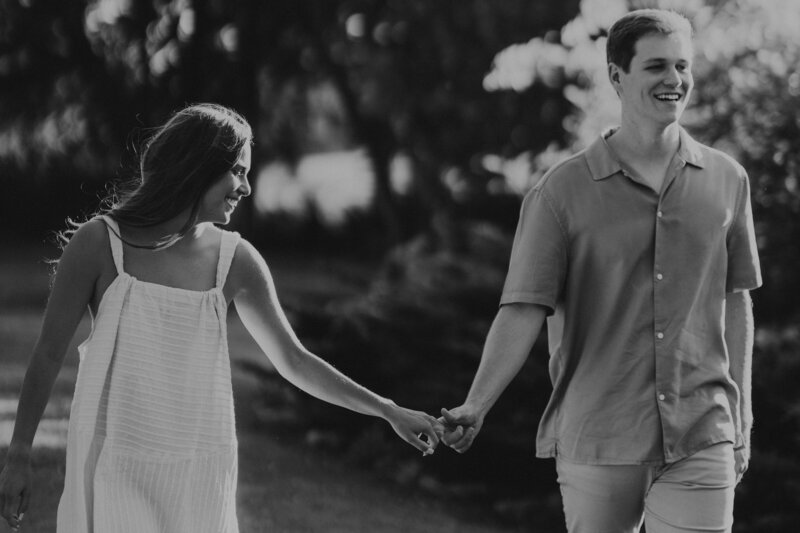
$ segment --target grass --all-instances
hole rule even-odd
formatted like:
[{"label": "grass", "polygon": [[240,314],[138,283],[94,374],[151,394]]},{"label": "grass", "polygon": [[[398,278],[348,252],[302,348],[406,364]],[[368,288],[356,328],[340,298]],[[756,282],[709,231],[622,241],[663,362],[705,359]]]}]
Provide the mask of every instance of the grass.
[{"label": "grass", "polygon": [[[358,470],[334,456],[317,451],[304,444],[302,437],[265,422],[264,413],[254,413],[260,383],[236,362],[245,361],[270,367],[233,312],[229,318],[229,337],[232,360],[240,454],[239,460],[238,513],[242,533],[279,532],[445,532],[490,533],[510,530],[501,526],[487,508],[456,502],[433,491],[390,483],[378,473]],[[8,249],[0,250],[0,340],[0,462],[4,462],[6,448],[10,439],[18,392],[22,382],[28,358],[38,332],[47,291],[47,267],[41,263],[42,250],[28,247],[10,254]],[[78,329],[34,443],[34,496],[22,530],[29,533],[54,531],[57,503],[63,486],[66,427],[77,367],[76,345],[88,335],[89,321],[85,318]],[[283,302],[300,301],[317,304],[358,289],[360,283],[346,264],[332,265],[319,260],[269,257]],[[349,272],[351,277],[335,277],[336,272]],[[418,452],[408,447],[409,456]],[[396,446],[409,446],[399,440]],[[436,453],[453,453],[443,449]]]}]

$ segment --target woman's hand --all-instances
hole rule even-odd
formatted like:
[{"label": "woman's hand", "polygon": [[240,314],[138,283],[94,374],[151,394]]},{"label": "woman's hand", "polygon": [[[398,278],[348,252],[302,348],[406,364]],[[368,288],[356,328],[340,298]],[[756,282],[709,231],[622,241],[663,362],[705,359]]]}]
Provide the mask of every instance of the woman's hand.
[{"label": "woman's hand", "polygon": [[442,424],[435,418],[425,413],[400,407],[391,402],[387,407],[384,417],[391,425],[395,432],[404,440],[422,452],[425,456],[433,454],[444,430]]},{"label": "woman's hand", "polygon": [[32,471],[29,457],[15,457],[9,452],[8,462],[0,473],[0,514],[14,531],[18,530],[23,516],[27,509],[30,499],[30,493],[32,478]]}]

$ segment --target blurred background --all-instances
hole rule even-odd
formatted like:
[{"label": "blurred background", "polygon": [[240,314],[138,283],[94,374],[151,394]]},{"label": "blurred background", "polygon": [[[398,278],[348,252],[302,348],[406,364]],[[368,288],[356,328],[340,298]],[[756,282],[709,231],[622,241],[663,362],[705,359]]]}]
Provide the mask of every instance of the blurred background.
[{"label": "blurred background", "polygon": [[[272,267],[292,323],[305,344],[352,377],[403,405],[432,412],[460,404],[466,394],[498,303],[521,198],[553,163],[580,149],[613,123],[619,106],[606,78],[604,45],[607,27],[623,13],[638,7],[674,7],[690,16],[696,31],[695,91],[683,123],[696,138],[735,157],[749,172],[765,286],[754,293],[757,330],[754,373],[755,427],[751,468],[737,491],[735,532],[794,531],[800,522],[800,303],[800,71],[800,4],[794,0],[51,0],[0,0],[0,330],[5,358],[26,359],[29,341],[10,342],[22,331],[35,331],[46,296],[47,270],[40,259],[59,255],[52,238],[69,217],[80,219],[94,212],[109,183],[135,173],[137,148],[152,128],[189,102],[214,101],[243,113],[255,129],[251,199],[239,207],[232,226],[260,248]],[[248,377],[252,393],[247,400],[257,422],[283,428],[296,445],[380,474],[423,493],[481,502],[502,525],[536,531],[563,531],[560,499],[552,462],[533,459],[535,429],[549,394],[546,342],[541,338],[524,369],[496,405],[472,451],[461,457],[445,449],[423,462],[395,441],[388,426],[315,401],[280,381],[247,342],[246,333],[233,329],[236,372]],[[3,409],[0,418],[13,421],[13,409]]]}]

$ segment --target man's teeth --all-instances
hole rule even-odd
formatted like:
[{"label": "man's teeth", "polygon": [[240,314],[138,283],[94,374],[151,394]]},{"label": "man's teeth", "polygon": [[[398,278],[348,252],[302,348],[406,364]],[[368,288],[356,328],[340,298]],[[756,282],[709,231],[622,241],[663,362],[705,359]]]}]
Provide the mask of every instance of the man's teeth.
[{"label": "man's teeth", "polygon": [[664,101],[677,101],[681,98],[679,94],[660,94],[655,96],[658,99]]}]

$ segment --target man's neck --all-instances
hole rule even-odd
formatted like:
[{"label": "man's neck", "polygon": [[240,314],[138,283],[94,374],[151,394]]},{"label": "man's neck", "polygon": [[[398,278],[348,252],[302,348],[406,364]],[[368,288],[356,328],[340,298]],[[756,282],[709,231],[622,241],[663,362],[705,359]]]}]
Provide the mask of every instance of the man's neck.
[{"label": "man's neck", "polygon": [[680,126],[676,123],[672,123],[664,127],[644,127],[634,122],[623,120],[621,126],[611,137],[614,148],[623,159],[634,163],[638,161],[648,161],[652,162],[671,159],[678,149],[680,142]]},{"label": "man's neck", "polygon": [[625,121],[623,116],[622,125],[608,140],[609,145],[621,160],[624,167],[633,171],[637,180],[645,184],[658,194],[662,191],[668,168],[680,145],[680,131],[677,123],[673,123],[663,128],[639,127],[635,124]]}]

